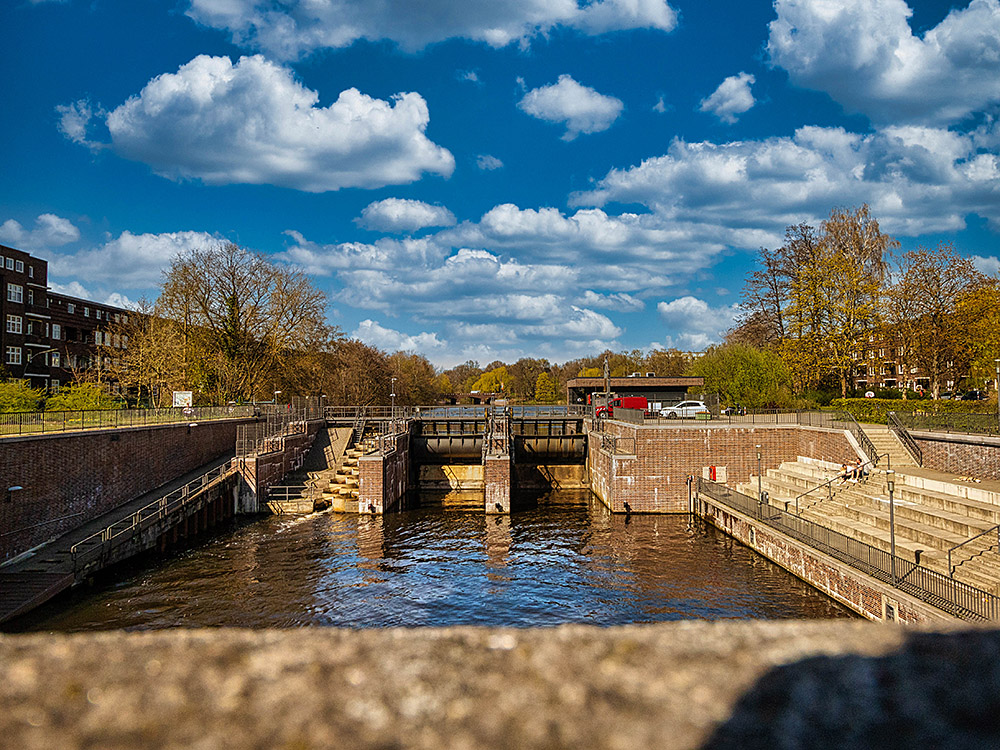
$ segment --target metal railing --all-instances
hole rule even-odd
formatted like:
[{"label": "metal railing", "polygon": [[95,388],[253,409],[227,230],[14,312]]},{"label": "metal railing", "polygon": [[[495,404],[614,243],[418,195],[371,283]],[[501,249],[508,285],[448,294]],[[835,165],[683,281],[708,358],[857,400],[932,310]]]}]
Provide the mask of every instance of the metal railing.
[{"label": "metal railing", "polygon": [[997,413],[959,413],[937,414],[897,412],[896,417],[902,427],[909,430],[930,431],[952,433],[992,435],[1000,435],[1000,430]]},{"label": "metal railing", "polygon": [[177,489],[172,491],[74,544],[70,550],[74,571],[77,572],[90,563],[108,555],[115,549],[137,538],[140,533],[154,524],[180,512],[195,500],[197,495],[215,482],[238,470],[238,462],[233,459],[205,473]]},{"label": "metal railing", "polygon": [[488,415],[483,436],[482,455],[484,459],[489,455],[504,455],[510,453],[511,445],[511,417],[506,407],[493,407]]},{"label": "metal railing", "polygon": [[870,461],[876,461],[879,455],[877,449],[860,425],[855,417],[849,411],[840,411],[836,413],[835,422],[840,422],[844,426],[840,428],[850,431]]},{"label": "metal railing", "polygon": [[697,477],[697,491],[718,503],[741,513],[839,560],[853,568],[890,585],[895,579],[895,588],[964,620],[973,621],[994,621],[1000,619],[1000,598],[988,592],[912,562],[892,555],[885,551],[773,506],[763,504],[756,499],[725,486]]},{"label": "metal railing", "polygon": [[0,436],[43,434],[94,429],[106,429],[148,426],[227,419],[239,419],[253,417],[255,413],[253,404],[205,407],[177,407],[149,409],[80,410],[68,411],[0,413]]},{"label": "metal railing", "polygon": [[953,564],[953,553],[959,549],[987,535],[992,533],[997,535],[997,548],[1000,552],[1000,524],[979,533],[967,540],[959,544],[952,547],[948,550],[948,564],[949,576],[953,577],[956,569],[966,562],[982,554],[992,548],[992,545],[988,545],[986,549],[972,554],[956,564]]},{"label": "metal railing", "polygon": [[480,404],[482,405],[422,406],[398,406],[394,408],[387,406],[327,406],[324,411],[325,417],[330,420],[352,422],[362,408],[368,418],[381,420],[394,419],[404,419],[481,418],[486,417],[492,409],[503,409],[514,419],[577,417],[586,416],[588,407],[577,405],[507,405],[503,406]]},{"label": "metal railing", "polygon": [[887,425],[900,441],[914,459],[918,466],[922,466],[923,462],[922,450],[893,411],[888,412]]},{"label": "metal railing", "polygon": [[304,407],[276,406],[267,405],[260,413],[261,421],[249,424],[239,425],[237,429],[236,452],[237,457],[245,457],[257,454],[276,452],[283,450],[285,437],[298,434],[303,434],[308,430],[307,423],[310,417],[310,410]]}]

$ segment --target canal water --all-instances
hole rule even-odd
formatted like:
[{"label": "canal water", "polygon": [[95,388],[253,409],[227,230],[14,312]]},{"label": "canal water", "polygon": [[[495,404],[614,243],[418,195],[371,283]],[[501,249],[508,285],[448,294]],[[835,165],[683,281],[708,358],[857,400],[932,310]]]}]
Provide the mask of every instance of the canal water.
[{"label": "canal water", "polygon": [[523,627],[578,623],[609,625],[691,619],[753,618],[757,619],[854,617],[852,613],[721,532],[683,516],[612,516],[588,491],[561,491],[546,494],[509,516],[484,516],[481,493],[420,496],[418,507],[381,517],[346,515],[275,516],[236,527],[181,553],[119,568],[89,588],[78,589],[16,625],[23,631],[71,631],[209,626],[292,627],[311,625],[361,628],[399,626],[493,625]]}]

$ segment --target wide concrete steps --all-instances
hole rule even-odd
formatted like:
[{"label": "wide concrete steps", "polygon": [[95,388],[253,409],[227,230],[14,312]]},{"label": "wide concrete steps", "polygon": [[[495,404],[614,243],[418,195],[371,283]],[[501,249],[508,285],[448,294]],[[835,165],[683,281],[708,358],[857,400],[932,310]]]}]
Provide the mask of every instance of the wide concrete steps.
[{"label": "wide concrete steps", "polygon": [[[948,575],[948,551],[1000,523],[1000,495],[905,474],[905,469],[898,469],[894,488],[893,509],[897,556],[912,559],[921,551],[921,564]],[[837,476],[842,467],[825,462],[801,458],[794,462],[787,462],[760,478],[760,488],[767,492],[771,506],[795,512],[795,497],[799,497],[799,514],[804,518],[882,550],[889,551],[891,547],[889,500],[885,472],[877,468],[868,479],[855,482],[834,481],[828,486],[803,494]],[[957,568],[955,578],[992,592],[1000,592],[1000,555],[995,534],[986,534],[982,541],[977,540],[953,554]],[[740,491],[751,496],[757,496],[758,478],[752,476],[748,482],[739,486]]]}]

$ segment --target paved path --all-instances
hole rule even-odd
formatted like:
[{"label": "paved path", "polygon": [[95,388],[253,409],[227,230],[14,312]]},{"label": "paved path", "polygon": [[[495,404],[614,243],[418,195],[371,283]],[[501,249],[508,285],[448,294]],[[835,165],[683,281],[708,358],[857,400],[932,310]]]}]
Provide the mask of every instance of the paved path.
[{"label": "paved path", "polygon": [[72,586],[76,581],[70,550],[73,545],[117,521],[125,518],[141,508],[230,460],[234,454],[229,454],[182,476],[95,519],[74,530],[36,548],[29,554],[20,556],[0,567],[0,624],[36,607]]}]

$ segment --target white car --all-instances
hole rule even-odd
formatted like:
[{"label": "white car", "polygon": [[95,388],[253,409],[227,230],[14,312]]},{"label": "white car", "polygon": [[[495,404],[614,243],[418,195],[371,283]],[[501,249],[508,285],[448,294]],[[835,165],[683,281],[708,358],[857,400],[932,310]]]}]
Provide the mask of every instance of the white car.
[{"label": "white car", "polygon": [[661,417],[674,419],[679,418],[693,418],[700,413],[708,413],[708,408],[703,401],[684,401],[673,406],[664,408],[659,412]]}]

